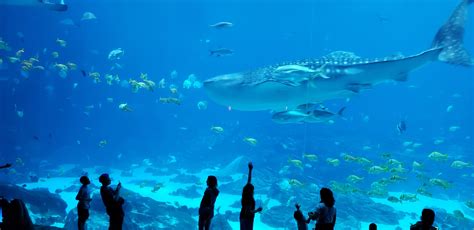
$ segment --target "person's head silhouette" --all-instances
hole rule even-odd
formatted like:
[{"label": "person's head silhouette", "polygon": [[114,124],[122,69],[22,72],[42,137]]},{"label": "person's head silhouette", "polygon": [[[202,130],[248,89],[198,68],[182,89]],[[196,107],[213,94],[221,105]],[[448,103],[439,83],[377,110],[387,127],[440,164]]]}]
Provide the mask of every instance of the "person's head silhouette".
[{"label": "person's head silhouette", "polygon": [[91,183],[88,177],[86,176],[81,176],[80,180],[81,184],[85,185],[89,185]]},{"label": "person's head silhouette", "polygon": [[335,203],[335,198],[334,200],[333,192],[328,188],[322,188],[320,191],[321,204],[322,203],[323,203],[328,207],[333,207]]},{"label": "person's head silhouette", "polygon": [[375,223],[371,223],[369,226],[369,230],[377,230],[377,225]]},{"label": "person's head silhouette", "polygon": [[99,177],[99,181],[103,186],[107,186],[111,184],[111,180],[109,174],[103,173],[105,174],[103,174]]},{"label": "person's head silhouette", "polygon": [[431,209],[423,209],[421,219],[422,224],[423,222],[423,226],[432,226],[434,222],[435,218],[435,212]]},{"label": "person's head silhouette", "polygon": [[207,181],[207,185],[211,188],[216,188],[218,184],[217,179],[215,176],[210,175],[209,177],[208,175]]}]

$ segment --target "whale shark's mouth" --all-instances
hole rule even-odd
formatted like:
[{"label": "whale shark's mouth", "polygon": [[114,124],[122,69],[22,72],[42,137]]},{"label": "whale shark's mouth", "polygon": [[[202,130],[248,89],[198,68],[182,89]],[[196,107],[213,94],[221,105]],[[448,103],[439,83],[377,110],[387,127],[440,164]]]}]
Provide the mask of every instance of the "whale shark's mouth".
[{"label": "whale shark's mouth", "polygon": [[212,90],[223,89],[223,87],[233,87],[238,86],[243,83],[244,75],[240,73],[233,73],[229,74],[221,75],[208,79],[202,83],[206,90]]}]

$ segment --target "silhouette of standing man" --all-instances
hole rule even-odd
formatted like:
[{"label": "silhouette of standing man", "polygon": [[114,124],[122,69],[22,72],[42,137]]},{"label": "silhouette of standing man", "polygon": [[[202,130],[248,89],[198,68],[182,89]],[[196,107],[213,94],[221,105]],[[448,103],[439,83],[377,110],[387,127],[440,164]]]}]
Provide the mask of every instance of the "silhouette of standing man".
[{"label": "silhouette of standing man", "polygon": [[124,200],[119,194],[121,187],[121,183],[119,182],[115,190],[110,187],[111,180],[108,174],[102,174],[99,178],[99,180],[102,185],[100,189],[101,198],[106,208],[106,211],[109,216],[109,230],[122,230],[122,226],[124,218],[124,212],[122,206],[124,204]]}]

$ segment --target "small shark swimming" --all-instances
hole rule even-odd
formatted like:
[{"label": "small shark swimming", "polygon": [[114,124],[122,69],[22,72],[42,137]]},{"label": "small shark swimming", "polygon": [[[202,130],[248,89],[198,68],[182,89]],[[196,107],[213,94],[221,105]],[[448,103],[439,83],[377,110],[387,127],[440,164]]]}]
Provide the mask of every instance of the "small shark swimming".
[{"label": "small shark swimming", "polygon": [[30,7],[46,8],[46,9],[54,11],[65,11],[68,9],[68,5],[64,4],[64,0],[53,1],[55,2],[48,0],[0,0],[0,6],[3,5],[21,6]]},{"label": "small shark swimming", "polygon": [[306,104],[305,105],[301,105],[297,108],[292,110],[288,110],[274,113],[272,116],[272,120],[277,123],[282,124],[307,123],[320,123],[329,122],[333,119],[339,116],[343,117],[343,113],[346,107],[341,107],[337,113],[332,112],[322,105]]},{"label": "small shark swimming", "polygon": [[455,65],[468,66],[474,65],[473,60],[463,46],[464,26],[467,17],[468,7],[474,0],[463,0],[457,7],[447,21],[438,31],[432,43],[432,48],[415,55],[404,57],[400,55],[371,60],[359,57],[352,52],[336,51],[317,59],[303,60],[264,67],[251,71],[221,75],[204,81],[204,88],[211,99],[221,105],[227,106],[232,109],[247,111],[273,110],[277,112],[292,110],[301,105],[313,103],[320,103],[332,99],[350,97],[365,89],[369,89],[378,84],[390,81],[406,81],[410,72],[426,64],[437,60]]}]

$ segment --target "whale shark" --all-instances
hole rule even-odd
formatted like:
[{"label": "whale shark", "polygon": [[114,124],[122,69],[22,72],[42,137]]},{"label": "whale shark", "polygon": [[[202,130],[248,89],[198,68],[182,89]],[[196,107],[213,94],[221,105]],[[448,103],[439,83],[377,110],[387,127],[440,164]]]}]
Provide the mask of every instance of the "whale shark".
[{"label": "whale shark", "polygon": [[374,86],[389,81],[407,81],[409,73],[433,61],[440,61],[455,65],[468,67],[474,65],[473,60],[463,45],[464,31],[464,26],[467,19],[468,7],[474,0],[463,0],[456,8],[447,21],[438,30],[433,40],[431,48],[414,55],[408,56],[396,55],[382,58],[370,59],[360,57],[351,52],[343,51],[336,51],[319,58],[294,61],[264,67],[249,71],[225,74],[208,79],[203,82],[204,89],[209,97],[216,103],[236,110],[251,111],[272,110],[277,112],[291,110],[305,104],[316,103],[322,103],[328,100],[340,98],[348,98]]},{"label": "whale shark", "polygon": [[27,7],[31,7],[44,8],[53,11],[67,11],[68,7],[68,5],[64,3],[64,0],[60,0],[56,2],[55,2],[48,0],[0,0],[0,6],[3,5],[20,6]]}]

